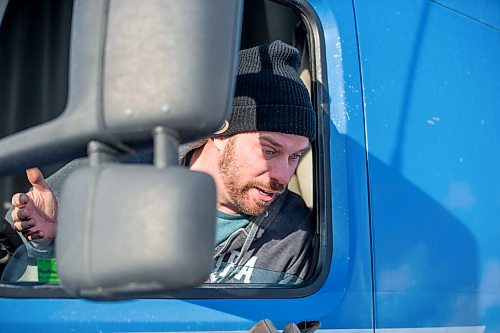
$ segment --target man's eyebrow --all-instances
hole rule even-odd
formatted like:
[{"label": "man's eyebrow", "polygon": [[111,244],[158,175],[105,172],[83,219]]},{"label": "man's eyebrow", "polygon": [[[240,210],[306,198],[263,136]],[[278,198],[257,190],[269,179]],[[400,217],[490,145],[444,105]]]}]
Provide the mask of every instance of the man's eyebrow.
[{"label": "man's eyebrow", "polygon": [[[277,148],[283,148],[283,146],[279,143],[274,140],[270,137],[265,136],[261,136],[260,139],[266,141],[271,144],[275,146]],[[310,148],[310,144],[305,148],[300,150],[298,153],[303,154],[307,152]]]},{"label": "man's eyebrow", "polygon": [[271,138],[266,136],[261,136],[260,139],[266,141],[271,144],[277,147],[278,148],[283,148],[283,146],[282,145]]},{"label": "man's eyebrow", "polygon": [[308,146],[308,147],[301,150],[300,151],[299,153],[301,154],[305,154],[306,153],[310,150],[310,146]]}]

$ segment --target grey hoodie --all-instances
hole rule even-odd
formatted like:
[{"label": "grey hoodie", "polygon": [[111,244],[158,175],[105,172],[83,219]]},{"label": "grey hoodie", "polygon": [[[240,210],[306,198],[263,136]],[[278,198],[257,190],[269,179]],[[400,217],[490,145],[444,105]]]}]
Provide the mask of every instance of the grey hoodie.
[{"label": "grey hoodie", "polygon": [[215,261],[213,273],[211,275],[211,282],[252,283],[299,283],[305,279],[312,264],[312,237],[314,233],[313,225],[311,221],[311,213],[301,198],[293,192],[287,191],[275,200],[264,214],[252,218],[249,224],[243,229],[238,230],[225,241],[216,247],[214,257]]}]

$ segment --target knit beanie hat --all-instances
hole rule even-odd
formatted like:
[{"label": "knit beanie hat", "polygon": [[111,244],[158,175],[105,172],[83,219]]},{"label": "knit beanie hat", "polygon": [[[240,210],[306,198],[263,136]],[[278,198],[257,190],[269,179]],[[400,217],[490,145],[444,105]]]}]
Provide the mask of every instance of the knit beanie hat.
[{"label": "knit beanie hat", "polygon": [[314,140],[316,132],[315,116],[307,89],[301,80],[295,68],[299,60],[299,53],[297,49],[281,41],[274,42],[239,51],[238,67],[235,93],[233,101],[231,117],[224,124],[221,129],[214,133],[211,137],[225,137],[244,132],[266,131],[297,135],[308,137],[310,141]]}]

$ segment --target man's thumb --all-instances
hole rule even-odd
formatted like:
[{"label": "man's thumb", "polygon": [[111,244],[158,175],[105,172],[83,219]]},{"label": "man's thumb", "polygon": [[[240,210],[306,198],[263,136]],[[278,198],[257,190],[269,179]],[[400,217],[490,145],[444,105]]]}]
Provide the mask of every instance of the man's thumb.
[{"label": "man's thumb", "polygon": [[26,170],[26,174],[29,181],[32,185],[34,189],[42,191],[45,190],[50,189],[49,185],[46,182],[42,173],[39,168],[31,168]]}]

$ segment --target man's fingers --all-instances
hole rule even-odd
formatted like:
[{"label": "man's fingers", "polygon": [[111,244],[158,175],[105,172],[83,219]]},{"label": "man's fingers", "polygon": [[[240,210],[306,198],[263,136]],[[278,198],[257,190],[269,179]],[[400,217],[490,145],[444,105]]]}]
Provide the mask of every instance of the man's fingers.
[{"label": "man's fingers", "polygon": [[34,189],[41,191],[48,190],[50,189],[49,185],[47,184],[41,171],[37,168],[31,168],[26,170],[26,174],[29,181],[32,185]]},{"label": "man's fingers", "polygon": [[12,221],[16,222],[20,221],[18,215],[19,209],[15,208],[11,213],[11,217]]},{"label": "man's fingers", "polygon": [[12,211],[11,216],[12,220],[16,222],[21,221],[25,221],[29,219],[30,219],[30,217],[26,211],[25,209],[20,209],[16,208]]},{"label": "man's fingers", "polygon": [[27,238],[30,241],[38,239],[43,239],[45,235],[44,231],[40,230],[41,231],[38,231],[28,235]]},{"label": "man's fingers", "polygon": [[28,232],[29,229],[35,226],[35,222],[33,220],[29,220],[27,221],[23,221],[15,222],[13,225],[15,229],[19,232],[23,232],[24,233]]},{"label": "man's fingers", "polygon": [[29,197],[24,193],[17,193],[12,196],[11,203],[15,206],[21,208],[29,202]]}]

